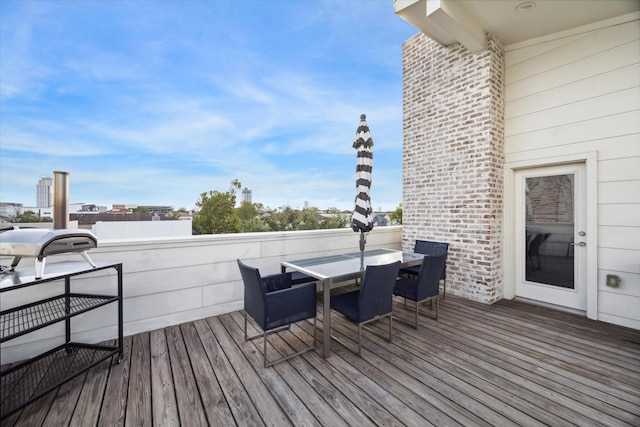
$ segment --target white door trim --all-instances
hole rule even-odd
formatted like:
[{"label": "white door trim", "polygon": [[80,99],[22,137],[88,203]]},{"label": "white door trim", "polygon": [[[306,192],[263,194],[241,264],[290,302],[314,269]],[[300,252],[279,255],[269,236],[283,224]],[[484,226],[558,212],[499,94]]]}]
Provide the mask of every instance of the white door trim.
[{"label": "white door trim", "polygon": [[587,269],[586,273],[587,295],[587,305],[586,314],[588,318],[597,320],[598,314],[597,306],[598,292],[598,272],[597,255],[598,251],[597,230],[597,151],[566,155],[541,157],[516,162],[504,163],[504,192],[503,267],[504,275],[503,279],[504,287],[503,291],[505,299],[513,299],[515,295],[515,258],[513,249],[515,245],[515,189],[514,183],[516,171],[522,169],[580,162],[585,162],[586,184],[586,232],[590,242],[586,248]]}]

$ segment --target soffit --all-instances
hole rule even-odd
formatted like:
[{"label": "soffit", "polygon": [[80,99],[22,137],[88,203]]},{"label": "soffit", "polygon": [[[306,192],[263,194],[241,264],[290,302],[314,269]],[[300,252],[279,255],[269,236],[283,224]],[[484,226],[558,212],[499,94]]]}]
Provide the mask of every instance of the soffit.
[{"label": "soffit", "polygon": [[[394,9],[397,14],[437,41],[445,45],[459,42],[475,51],[482,50],[469,39],[475,38],[478,43],[483,44],[479,33],[490,33],[497,37],[504,46],[589,24],[640,10],[640,0],[461,0],[394,0]],[[523,3],[534,3],[527,11],[518,11],[517,6]]]}]

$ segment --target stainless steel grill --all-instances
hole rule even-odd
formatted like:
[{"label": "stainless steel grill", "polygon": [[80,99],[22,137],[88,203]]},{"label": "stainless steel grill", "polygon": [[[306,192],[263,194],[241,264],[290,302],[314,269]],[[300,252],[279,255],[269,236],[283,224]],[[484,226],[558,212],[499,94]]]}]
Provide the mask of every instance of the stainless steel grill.
[{"label": "stainless steel grill", "polygon": [[72,229],[58,229],[54,230],[44,229],[13,229],[0,232],[0,255],[14,257],[9,271],[13,271],[23,257],[33,257],[35,261],[35,271],[36,279],[42,278],[47,256],[52,255],[70,253],[80,253],[92,267],[96,266],[89,256],[86,251],[97,247],[97,239],[92,233],[86,230]]}]

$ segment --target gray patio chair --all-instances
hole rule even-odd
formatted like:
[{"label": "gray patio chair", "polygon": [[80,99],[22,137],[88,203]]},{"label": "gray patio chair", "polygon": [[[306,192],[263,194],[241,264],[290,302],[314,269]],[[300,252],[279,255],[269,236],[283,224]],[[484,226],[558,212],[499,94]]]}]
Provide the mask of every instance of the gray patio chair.
[{"label": "gray patio chair", "polygon": [[[358,349],[357,353],[361,358],[361,338],[363,325],[385,317],[389,318],[389,341],[392,341],[392,317],[393,291],[400,267],[400,260],[389,264],[374,266],[367,266],[362,283],[359,290],[345,293],[330,297],[331,309],[343,314],[345,317],[358,325]],[[343,343],[334,337],[339,342]]]},{"label": "gray patio chair", "polygon": [[[443,300],[446,296],[446,255],[448,255],[448,250],[449,244],[445,242],[441,242],[424,240],[416,240],[413,252],[428,255],[436,255],[445,254],[445,266],[439,280],[443,280]],[[417,276],[420,270],[420,266],[414,266],[401,269],[400,274],[404,276]]]},{"label": "gray patio chair", "polygon": [[[275,364],[314,349],[316,344],[316,283],[312,282],[293,286],[291,273],[276,274],[262,277],[258,269],[247,265],[238,259],[237,261],[244,284],[244,329],[245,341],[263,337],[263,355],[265,368]],[[314,328],[313,341],[312,345],[297,352],[272,361],[268,361],[267,354],[267,336],[289,327],[292,324],[313,317]],[[250,316],[261,329],[263,333],[248,337],[247,328],[247,316]]]},{"label": "gray patio chair", "polygon": [[439,298],[439,281],[446,262],[446,253],[434,256],[426,255],[420,267],[418,275],[399,279],[396,283],[393,294],[405,298],[405,307],[407,299],[415,301],[415,324],[414,326],[417,330],[418,324],[419,305],[424,302],[435,300],[435,319],[438,320]]}]

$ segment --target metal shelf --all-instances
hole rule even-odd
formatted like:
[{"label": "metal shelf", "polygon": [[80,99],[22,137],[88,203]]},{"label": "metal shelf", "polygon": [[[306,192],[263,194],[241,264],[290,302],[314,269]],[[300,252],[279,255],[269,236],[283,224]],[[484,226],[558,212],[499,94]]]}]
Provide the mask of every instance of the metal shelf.
[{"label": "metal shelf", "polygon": [[3,371],[0,383],[0,412],[3,418],[8,416],[63,384],[78,375],[120,352],[119,346],[112,347],[89,345],[74,343],[67,343],[26,362],[22,363]]},{"label": "metal shelf", "polygon": [[45,300],[4,311],[0,313],[0,343],[17,337],[38,329],[109,303],[117,300],[118,296],[76,294],[70,294],[69,296],[61,295]]}]

